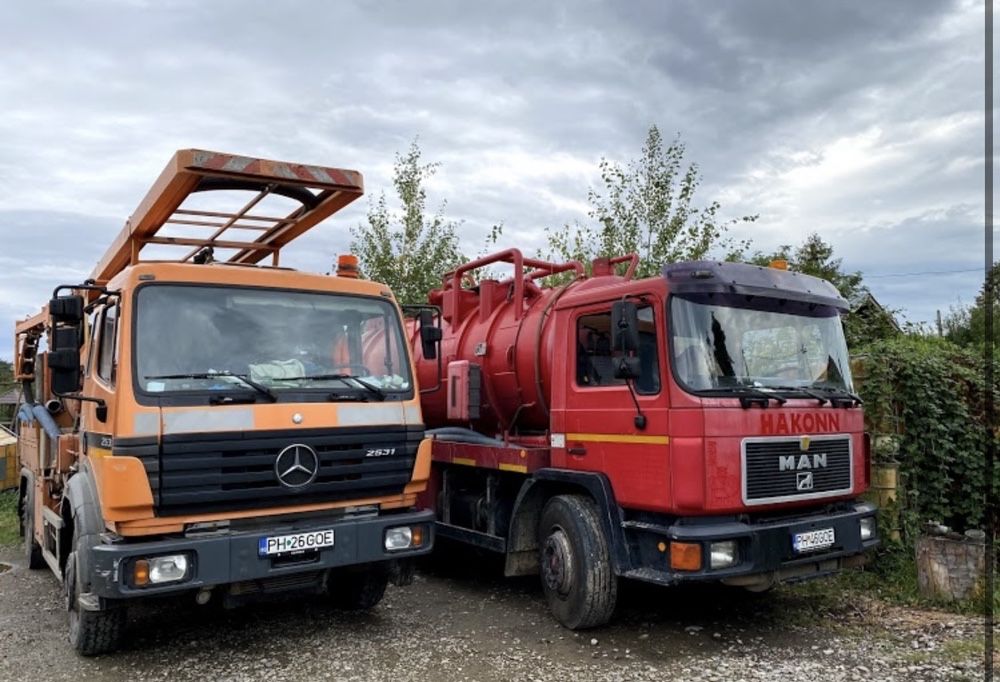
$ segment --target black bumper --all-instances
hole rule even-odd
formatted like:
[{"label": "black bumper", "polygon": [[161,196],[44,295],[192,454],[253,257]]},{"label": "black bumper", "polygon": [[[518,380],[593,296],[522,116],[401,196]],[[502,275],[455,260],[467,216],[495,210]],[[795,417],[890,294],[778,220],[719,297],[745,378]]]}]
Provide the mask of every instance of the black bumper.
[{"label": "black bumper", "polygon": [[[206,587],[289,576],[331,568],[411,558],[430,552],[433,546],[434,516],[432,511],[422,510],[381,516],[330,519],[312,518],[306,523],[259,528],[252,531],[228,533],[209,537],[188,537],[145,542],[119,542],[94,546],[91,557],[90,594],[107,599],[124,599],[183,592]],[[174,583],[137,588],[129,584],[128,573],[134,560],[153,556],[183,553],[188,553],[192,565],[188,579]],[[299,557],[284,557],[280,559],[257,555],[260,538],[321,529],[334,529],[334,545]],[[387,527],[425,525],[425,540],[420,548],[391,551],[384,550],[384,534]]]},{"label": "black bumper", "polygon": [[[625,522],[625,528],[632,567],[624,572],[625,576],[655,583],[670,584],[686,581],[718,580],[736,585],[759,586],[770,583],[806,579],[828,574],[862,560],[862,553],[879,545],[877,526],[869,539],[861,540],[860,519],[876,516],[877,508],[869,503],[855,502],[830,511],[748,522],[707,518],[689,518],[662,525],[648,522]],[[670,541],[701,544],[702,565],[699,570],[675,570],[671,568],[669,546]],[[833,545],[821,550],[798,552],[793,548],[792,539],[796,533],[833,528],[835,539]],[[712,569],[709,562],[711,542],[736,541],[738,549],[738,560],[734,566]]]}]

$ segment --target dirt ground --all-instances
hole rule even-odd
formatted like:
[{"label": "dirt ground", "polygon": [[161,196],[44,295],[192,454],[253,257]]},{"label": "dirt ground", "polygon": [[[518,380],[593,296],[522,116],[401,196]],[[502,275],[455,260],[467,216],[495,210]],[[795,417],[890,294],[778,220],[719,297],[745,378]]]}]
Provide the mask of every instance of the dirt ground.
[{"label": "dirt ground", "polygon": [[193,600],[156,602],[133,609],[123,651],[91,660],[76,656],[65,639],[66,620],[56,579],[46,571],[28,571],[16,548],[3,548],[0,560],[12,566],[0,574],[0,680],[378,680],[806,680],[977,680],[982,678],[982,628],[980,620],[948,613],[891,607],[872,599],[827,595],[815,584],[755,595],[719,587],[665,589],[626,583],[612,625],[580,634],[562,629],[548,616],[537,579],[503,579],[499,564],[482,557],[458,554],[455,569],[423,567],[410,587],[390,589],[384,601],[369,614],[337,612],[314,597],[251,605],[230,611],[194,605]]}]

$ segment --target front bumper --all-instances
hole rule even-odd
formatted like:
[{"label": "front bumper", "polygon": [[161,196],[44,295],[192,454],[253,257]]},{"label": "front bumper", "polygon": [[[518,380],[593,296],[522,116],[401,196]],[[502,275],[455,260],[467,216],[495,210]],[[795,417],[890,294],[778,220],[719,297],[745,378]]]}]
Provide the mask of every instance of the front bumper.
[{"label": "front bumper", "polygon": [[[91,557],[90,595],[106,599],[125,599],[182,592],[228,584],[285,577],[339,567],[410,558],[428,553],[433,548],[434,514],[429,509],[395,514],[352,518],[311,518],[307,521],[258,528],[251,531],[233,532],[207,537],[185,537],[146,542],[116,542],[94,546]],[[190,553],[192,565],[188,579],[179,582],[145,587],[133,587],[128,584],[127,573],[132,561],[152,556],[182,553]],[[303,556],[299,561],[295,557],[279,559],[257,555],[260,538],[321,529],[334,529],[334,545]],[[410,525],[426,525],[425,541],[419,548],[390,551],[384,550],[384,535],[387,528]]]},{"label": "front bumper", "polygon": [[[686,518],[664,525],[642,522],[626,522],[626,531],[632,553],[633,567],[625,572],[625,576],[655,583],[670,584],[685,581],[718,580],[729,584],[758,587],[786,581],[801,580],[822,576],[862,562],[864,552],[880,545],[877,527],[870,539],[861,540],[860,519],[876,516],[877,508],[870,503],[854,502],[829,511],[808,513],[771,520],[743,521],[706,518]],[[700,570],[675,570],[670,568],[669,545],[672,541],[701,544],[703,561]],[[796,553],[792,545],[793,534],[822,529],[834,529],[835,543],[826,549]],[[738,561],[730,567],[711,569],[708,564],[711,542],[736,541],[738,548]]]}]

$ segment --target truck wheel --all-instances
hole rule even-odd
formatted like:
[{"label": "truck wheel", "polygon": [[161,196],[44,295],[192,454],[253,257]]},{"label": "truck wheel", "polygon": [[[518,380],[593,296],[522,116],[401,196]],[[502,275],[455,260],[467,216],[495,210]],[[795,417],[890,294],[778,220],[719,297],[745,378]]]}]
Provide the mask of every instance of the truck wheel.
[{"label": "truck wheel", "polygon": [[549,500],[543,510],[539,527],[540,567],[543,589],[551,612],[563,626],[573,630],[594,627],[607,623],[613,614],[617,597],[617,579],[612,569],[608,543],[601,528],[596,504],[588,498],[576,495],[560,495]]},{"label": "truck wheel", "polygon": [[40,545],[35,541],[34,532],[34,517],[33,492],[29,487],[25,492],[21,508],[21,532],[23,536],[26,561],[29,569],[41,569],[45,564],[42,555]]},{"label": "truck wheel", "polygon": [[69,640],[78,653],[84,656],[93,656],[113,652],[119,647],[126,620],[126,609],[119,607],[101,611],[84,610],[79,605],[80,588],[78,560],[78,553],[82,548],[74,530],[73,541],[74,549],[67,558],[64,576],[64,593],[69,619]]},{"label": "truck wheel", "polygon": [[389,579],[388,572],[380,568],[367,567],[361,570],[354,569],[332,572],[329,579],[328,592],[334,605],[347,610],[367,610],[375,607],[383,598]]}]

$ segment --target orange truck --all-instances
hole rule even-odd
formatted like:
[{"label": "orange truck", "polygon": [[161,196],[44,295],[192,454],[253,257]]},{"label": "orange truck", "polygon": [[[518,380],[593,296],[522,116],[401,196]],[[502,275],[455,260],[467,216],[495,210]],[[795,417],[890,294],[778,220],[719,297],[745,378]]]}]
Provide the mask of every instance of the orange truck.
[{"label": "orange truck", "polygon": [[[388,583],[406,584],[412,574],[411,559],[432,549],[433,515],[415,505],[428,480],[431,457],[400,307],[386,286],[357,278],[356,260],[343,258],[335,276],[300,272],[277,265],[281,248],[364,193],[359,172],[185,149],[176,154],[86,281],[60,285],[40,313],[15,324],[15,372],[25,398],[17,417],[20,472],[18,507],[27,562],[32,569],[48,566],[64,586],[72,646],[84,656],[113,651],[123,635],[127,607],[137,600],[172,595],[231,606],[249,598],[292,590],[313,591],[346,608],[369,608],[380,601]],[[436,328],[427,324],[428,350],[433,353]]]}]

